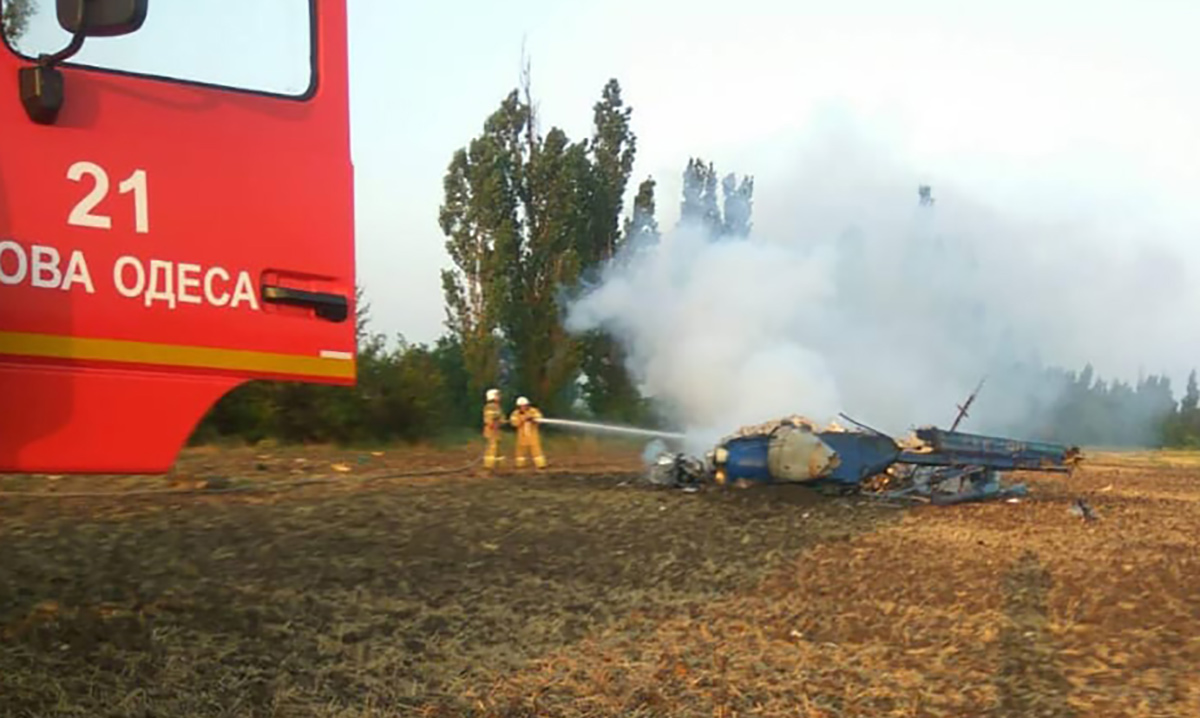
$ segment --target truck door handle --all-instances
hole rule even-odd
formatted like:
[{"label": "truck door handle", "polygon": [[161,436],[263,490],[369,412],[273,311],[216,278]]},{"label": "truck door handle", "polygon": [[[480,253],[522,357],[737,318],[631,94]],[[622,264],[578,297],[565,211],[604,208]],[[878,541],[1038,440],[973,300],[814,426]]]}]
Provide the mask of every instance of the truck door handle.
[{"label": "truck door handle", "polygon": [[349,303],[345,296],[337,294],[303,290],[265,284],[262,288],[262,300],[266,302],[313,308],[318,317],[330,321],[339,323],[348,319]]}]

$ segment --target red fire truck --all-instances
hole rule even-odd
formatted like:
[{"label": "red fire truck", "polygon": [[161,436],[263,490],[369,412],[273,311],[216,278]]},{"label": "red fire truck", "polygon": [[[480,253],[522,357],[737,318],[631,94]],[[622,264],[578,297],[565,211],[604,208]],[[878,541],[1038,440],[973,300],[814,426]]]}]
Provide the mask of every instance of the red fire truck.
[{"label": "red fire truck", "polygon": [[346,0],[260,0],[232,2],[169,2],[141,0],[2,0],[6,48],[0,48],[0,421],[0,472],[155,473],[167,470],[199,420],[222,395],[251,378],[350,384],[355,380],[353,197],[349,136]]}]

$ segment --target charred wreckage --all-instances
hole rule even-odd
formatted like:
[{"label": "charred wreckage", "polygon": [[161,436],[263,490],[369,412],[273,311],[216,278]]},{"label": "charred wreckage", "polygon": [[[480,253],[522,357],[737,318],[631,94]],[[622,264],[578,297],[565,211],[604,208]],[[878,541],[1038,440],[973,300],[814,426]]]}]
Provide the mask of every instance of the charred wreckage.
[{"label": "charred wreckage", "polygon": [[899,440],[843,416],[858,428],[850,431],[834,423],[823,428],[799,415],[744,428],[725,438],[703,457],[662,451],[649,468],[648,480],[655,485],[697,490],[703,484],[743,487],[784,483],[804,484],[839,493],[867,493],[883,498],[923,501],[939,505],[1027,496],[1028,490],[1024,484],[1004,485],[1000,475],[1010,471],[1071,472],[1083,458],[1079,448],[1044,442],[1026,441],[961,432],[955,426],[948,430],[929,426],[916,429],[911,437]]}]

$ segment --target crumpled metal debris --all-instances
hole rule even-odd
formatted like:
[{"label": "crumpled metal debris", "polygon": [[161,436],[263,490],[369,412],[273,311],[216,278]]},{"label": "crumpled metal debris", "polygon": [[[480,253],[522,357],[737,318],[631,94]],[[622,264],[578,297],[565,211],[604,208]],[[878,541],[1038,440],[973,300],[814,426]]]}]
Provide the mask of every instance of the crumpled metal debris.
[{"label": "crumpled metal debris", "polygon": [[799,427],[811,432],[846,432],[847,429],[834,420],[822,429],[817,422],[802,415],[795,414],[786,417],[757,424],[743,426],[723,438],[720,443],[724,443],[732,439],[770,435],[782,427]]},{"label": "crumpled metal debris", "polygon": [[1068,511],[1073,515],[1081,518],[1086,521],[1095,521],[1098,517],[1090,505],[1083,498],[1076,498],[1072,503]]},{"label": "crumpled metal debris", "polygon": [[903,450],[915,453],[932,453],[935,448],[914,434],[905,437],[896,440],[897,445]]},{"label": "crumpled metal debris", "polygon": [[722,444],[732,439],[767,435],[784,426],[792,426],[804,428],[814,432],[818,430],[818,425],[813,421],[800,415],[792,415],[783,418],[752,425],[743,426],[720,440]]},{"label": "crumpled metal debris", "polygon": [[999,472],[981,467],[944,467],[892,466],[888,472],[866,483],[862,489],[882,499],[914,499],[938,505],[945,505],[1028,496],[1028,488],[1025,484],[1005,485],[1001,483]]},{"label": "crumpled metal debris", "polygon": [[647,472],[647,481],[652,485],[668,487],[698,487],[705,479],[707,472],[707,468],[704,463],[694,458],[681,453],[664,452],[658,456],[650,466]]}]

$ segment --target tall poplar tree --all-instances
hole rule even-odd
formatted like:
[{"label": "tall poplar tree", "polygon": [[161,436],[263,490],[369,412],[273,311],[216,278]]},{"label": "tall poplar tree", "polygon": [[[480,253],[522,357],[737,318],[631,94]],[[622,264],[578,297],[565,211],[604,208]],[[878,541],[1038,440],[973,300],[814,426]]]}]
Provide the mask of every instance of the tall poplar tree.
[{"label": "tall poplar tree", "polygon": [[455,267],[441,271],[446,304],[447,327],[460,344],[472,394],[480,395],[488,387],[501,381],[500,361],[505,325],[513,324],[513,297],[521,295],[520,273],[523,238],[522,223],[518,215],[523,193],[522,135],[529,122],[529,109],[514,89],[485,123],[482,134],[454,153],[443,182],[445,200],[439,211],[439,224],[447,239],[445,247]]},{"label": "tall poplar tree", "polygon": [[[631,126],[632,109],[623,102],[619,82],[613,78],[604,86],[601,98],[593,107],[593,132],[591,146],[593,169],[592,218],[590,240],[584,256],[587,268],[599,268],[616,257],[627,240],[627,235],[622,226],[624,199],[636,154],[637,141]],[[585,394],[589,408],[595,415],[634,421],[639,417],[640,397],[628,374],[623,349],[613,338],[597,330],[588,334],[584,341],[584,372],[586,376]]]},{"label": "tall poplar tree", "polygon": [[[526,64],[520,89],[513,90],[487,122],[482,135],[454,154],[444,181],[445,200],[439,216],[453,267],[442,272],[448,326],[461,348],[464,365],[476,394],[491,385],[507,384],[510,391],[528,395],[550,413],[564,411],[573,401],[578,377],[589,368],[604,374],[606,383],[619,386],[624,370],[616,345],[603,336],[573,337],[563,328],[564,302],[585,271],[609,259],[620,249],[622,201],[635,154],[635,139],[630,128],[630,109],[623,104],[617,80],[608,81],[594,110],[594,133],[592,139],[575,142],[556,126],[541,134]],[[607,368],[615,353],[617,370]]]}]

